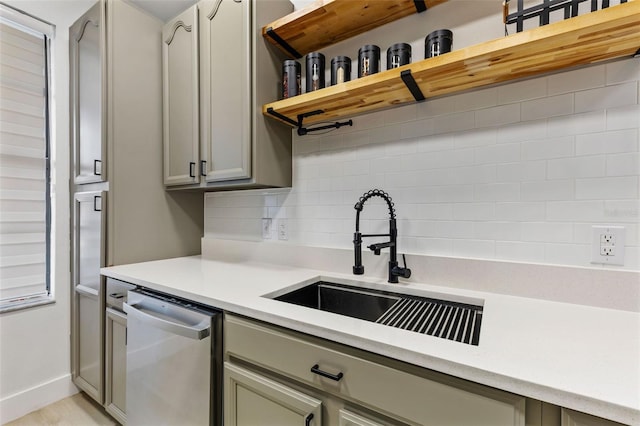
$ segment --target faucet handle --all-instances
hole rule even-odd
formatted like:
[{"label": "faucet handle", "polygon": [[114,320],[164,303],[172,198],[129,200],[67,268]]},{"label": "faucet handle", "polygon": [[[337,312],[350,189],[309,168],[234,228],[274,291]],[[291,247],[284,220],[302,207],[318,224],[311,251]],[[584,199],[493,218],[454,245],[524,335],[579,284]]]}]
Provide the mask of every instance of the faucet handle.
[{"label": "faucet handle", "polygon": [[411,269],[407,268],[406,265],[406,259],[405,254],[402,254],[403,264],[403,268],[399,268],[400,270],[400,276],[402,276],[404,278],[410,278],[411,274]]}]

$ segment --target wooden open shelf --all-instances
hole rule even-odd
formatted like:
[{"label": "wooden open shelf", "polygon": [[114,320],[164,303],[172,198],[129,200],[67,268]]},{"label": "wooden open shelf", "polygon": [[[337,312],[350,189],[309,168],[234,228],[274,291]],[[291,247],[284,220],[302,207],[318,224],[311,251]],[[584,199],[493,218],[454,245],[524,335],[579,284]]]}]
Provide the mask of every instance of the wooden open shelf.
[{"label": "wooden open shelf", "polygon": [[[299,58],[308,53],[315,51],[404,17],[428,9],[447,0],[381,0],[365,1],[343,0],[318,0],[309,6],[288,15],[263,27],[262,33],[264,37],[292,58]],[[278,39],[283,40],[293,51],[286,48]]]},{"label": "wooden open shelf", "polygon": [[263,113],[275,119],[285,122],[269,113],[270,109],[297,122],[299,115],[320,110],[321,113],[304,118],[303,126],[320,122],[337,120],[409,103],[416,101],[400,76],[402,71],[409,70],[425,98],[439,96],[537,75],[568,68],[636,54],[640,47],[640,1],[636,0],[523,32],[458,50],[436,57],[419,61],[408,65],[287,99],[263,105]]}]

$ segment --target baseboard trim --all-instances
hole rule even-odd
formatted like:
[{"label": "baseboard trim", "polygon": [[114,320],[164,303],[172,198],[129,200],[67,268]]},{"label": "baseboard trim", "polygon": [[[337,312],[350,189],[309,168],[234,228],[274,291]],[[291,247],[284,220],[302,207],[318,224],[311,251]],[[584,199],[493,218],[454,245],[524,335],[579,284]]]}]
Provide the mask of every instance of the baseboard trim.
[{"label": "baseboard trim", "polygon": [[0,424],[4,424],[9,422],[62,399],[80,392],[72,383],[70,373],[62,376],[17,393],[5,397],[0,400]]}]

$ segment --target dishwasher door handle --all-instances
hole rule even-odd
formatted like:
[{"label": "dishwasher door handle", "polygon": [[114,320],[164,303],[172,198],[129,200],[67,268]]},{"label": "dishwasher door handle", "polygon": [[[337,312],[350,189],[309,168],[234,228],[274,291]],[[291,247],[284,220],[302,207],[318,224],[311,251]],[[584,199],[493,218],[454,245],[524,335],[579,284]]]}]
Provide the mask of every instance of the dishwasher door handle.
[{"label": "dishwasher door handle", "polygon": [[156,328],[178,335],[195,340],[201,340],[206,338],[210,335],[211,327],[211,318],[207,316],[199,323],[193,326],[186,325],[168,320],[155,315],[153,311],[148,310],[142,311],[143,304],[132,303],[134,304],[123,303],[123,310],[129,315],[136,318],[145,323]]}]

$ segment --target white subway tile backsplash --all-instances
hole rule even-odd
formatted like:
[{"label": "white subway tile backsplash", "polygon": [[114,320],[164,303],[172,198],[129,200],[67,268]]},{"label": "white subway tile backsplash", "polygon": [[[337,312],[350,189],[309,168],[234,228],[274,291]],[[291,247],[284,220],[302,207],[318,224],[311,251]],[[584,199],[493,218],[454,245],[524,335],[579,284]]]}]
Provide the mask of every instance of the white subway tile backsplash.
[{"label": "white subway tile backsplash", "polygon": [[544,242],[567,243],[573,242],[573,224],[569,223],[539,222],[528,222],[522,224],[522,240],[530,242]]},{"label": "white subway tile backsplash", "polygon": [[486,147],[476,148],[475,155],[475,164],[490,164],[509,163],[519,161],[521,157],[521,144],[515,143],[511,144],[502,144]]},{"label": "white subway tile backsplash", "polygon": [[548,120],[548,134],[557,137],[572,135],[586,134],[596,132],[601,132],[606,130],[606,116],[604,110],[599,110],[565,116],[551,117]]},{"label": "white subway tile backsplash", "polygon": [[460,257],[491,259],[495,258],[495,241],[491,240],[482,240],[462,239],[453,241],[453,256]]},{"label": "white subway tile backsplash", "polygon": [[539,120],[537,121],[527,121],[499,127],[497,133],[497,143],[507,143],[529,141],[542,139],[547,137],[547,120]]},{"label": "white subway tile backsplash", "polygon": [[480,110],[495,106],[498,104],[498,89],[494,87],[491,88],[474,90],[469,92],[452,96],[454,101],[454,107],[456,111]]},{"label": "white subway tile backsplash", "polygon": [[547,161],[543,160],[533,161],[498,164],[496,166],[496,180],[500,182],[517,182],[546,180]]},{"label": "white subway tile backsplash", "polygon": [[548,94],[551,95],[563,94],[588,89],[603,87],[605,84],[605,65],[598,65],[596,66],[590,66],[575,70],[555,74],[548,77]]},{"label": "white subway tile backsplash", "polygon": [[606,130],[632,129],[636,129],[640,128],[640,106],[636,105],[631,105],[629,106],[614,108],[609,108],[606,112]]},{"label": "white subway tile backsplash", "polygon": [[475,185],[475,201],[514,201],[520,199],[520,184],[516,183],[492,183],[488,184],[481,184]]},{"label": "white subway tile backsplash", "polygon": [[605,201],[604,206],[604,220],[614,223],[640,223],[640,200],[636,199],[632,200],[625,200]]},{"label": "white subway tile backsplash", "polygon": [[549,139],[522,143],[522,160],[534,160],[560,158],[573,156],[575,151],[575,137],[571,136]]},{"label": "white subway tile backsplash", "polygon": [[[294,136],[293,187],[289,189],[205,193],[205,237],[262,240],[262,217],[288,220],[289,244],[350,248],[355,218],[354,202],[366,191],[376,187],[389,192],[395,202],[401,250],[412,253],[549,263],[591,267],[591,226],[613,224],[627,227],[627,254],[624,269],[640,269],[639,251],[640,237],[640,137],[640,115],[637,59],[630,59],[444,97],[353,118],[355,126],[320,135]],[[386,203],[373,197],[362,214],[361,229],[369,233],[385,233],[388,227]]]},{"label": "white subway tile backsplash", "polygon": [[523,81],[508,84],[498,87],[498,103],[501,105],[524,101],[546,97],[547,93],[547,78],[535,78]]},{"label": "white subway tile backsplash", "polygon": [[640,175],[640,153],[636,152],[630,153],[608,155],[606,158],[606,172],[607,176],[636,176]]},{"label": "white subway tile backsplash", "polygon": [[594,200],[592,201],[562,201],[548,202],[546,207],[547,209],[547,221],[553,222],[557,221],[570,222],[601,222],[605,220],[604,200]]},{"label": "white subway tile backsplash", "polygon": [[638,128],[633,129],[617,130],[576,136],[576,155],[610,154],[617,153],[622,153],[637,152],[639,147]]},{"label": "white subway tile backsplash", "polygon": [[487,220],[485,221],[495,220],[496,216],[496,208],[495,203],[455,203],[453,206],[453,219],[458,220],[476,221]]},{"label": "white subway tile backsplash", "polygon": [[435,134],[439,134],[457,131],[462,131],[472,129],[475,127],[475,113],[472,111],[468,112],[463,112],[451,114],[439,117],[435,122]]},{"label": "white subway tile backsplash", "polygon": [[508,104],[475,111],[476,127],[479,128],[511,124],[519,122],[521,118],[520,104]]},{"label": "white subway tile backsplash", "polygon": [[638,198],[638,176],[629,176],[627,177],[609,177],[603,178],[581,179],[576,180],[576,199],[589,199],[593,200],[614,199],[631,199]]},{"label": "white subway tile backsplash", "polygon": [[578,92],[575,93],[575,109],[577,113],[612,108],[637,104],[638,100],[637,87],[637,82],[626,83]]},{"label": "white subway tile backsplash", "polygon": [[551,181],[523,182],[521,186],[522,201],[543,201],[566,200],[575,199],[575,185],[574,180],[555,180]]},{"label": "white subway tile backsplash", "polygon": [[605,163],[606,157],[602,155],[596,156],[577,157],[549,160],[547,166],[547,178],[551,180],[556,179],[583,178],[586,177],[596,177],[605,175]]},{"label": "white subway tile backsplash", "polygon": [[617,60],[606,65],[606,84],[609,85],[627,82],[631,82],[640,80],[640,68],[638,65],[637,59]]},{"label": "white subway tile backsplash", "polygon": [[521,119],[524,121],[531,120],[535,120],[571,114],[574,110],[574,95],[571,93],[523,102],[521,104]]},{"label": "white subway tile backsplash", "polygon": [[476,222],[474,228],[474,235],[476,239],[483,240],[522,241],[522,230],[523,224],[518,222]]},{"label": "white subway tile backsplash", "polygon": [[455,146],[457,148],[477,147],[495,145],[497,138],[497,130],[494,128],[487,128],[483,129],[476,129],[468,131],[455,133],[453,137]]},{"label": "white subway tile backsplash", "polygon": [[523,222],[540,221],[545,220],[546,206],[544,202],[500,202],[495,204],[495,219],[501,221]]},{"label": "white subway tile backsplash", "polygon": [[507,260],[527,262],[535,262],[537,263],[544,262],[544,244],[540,243],[521,242],[511,241],[496,241],[495,248],[496,254],[496,258]]}]

